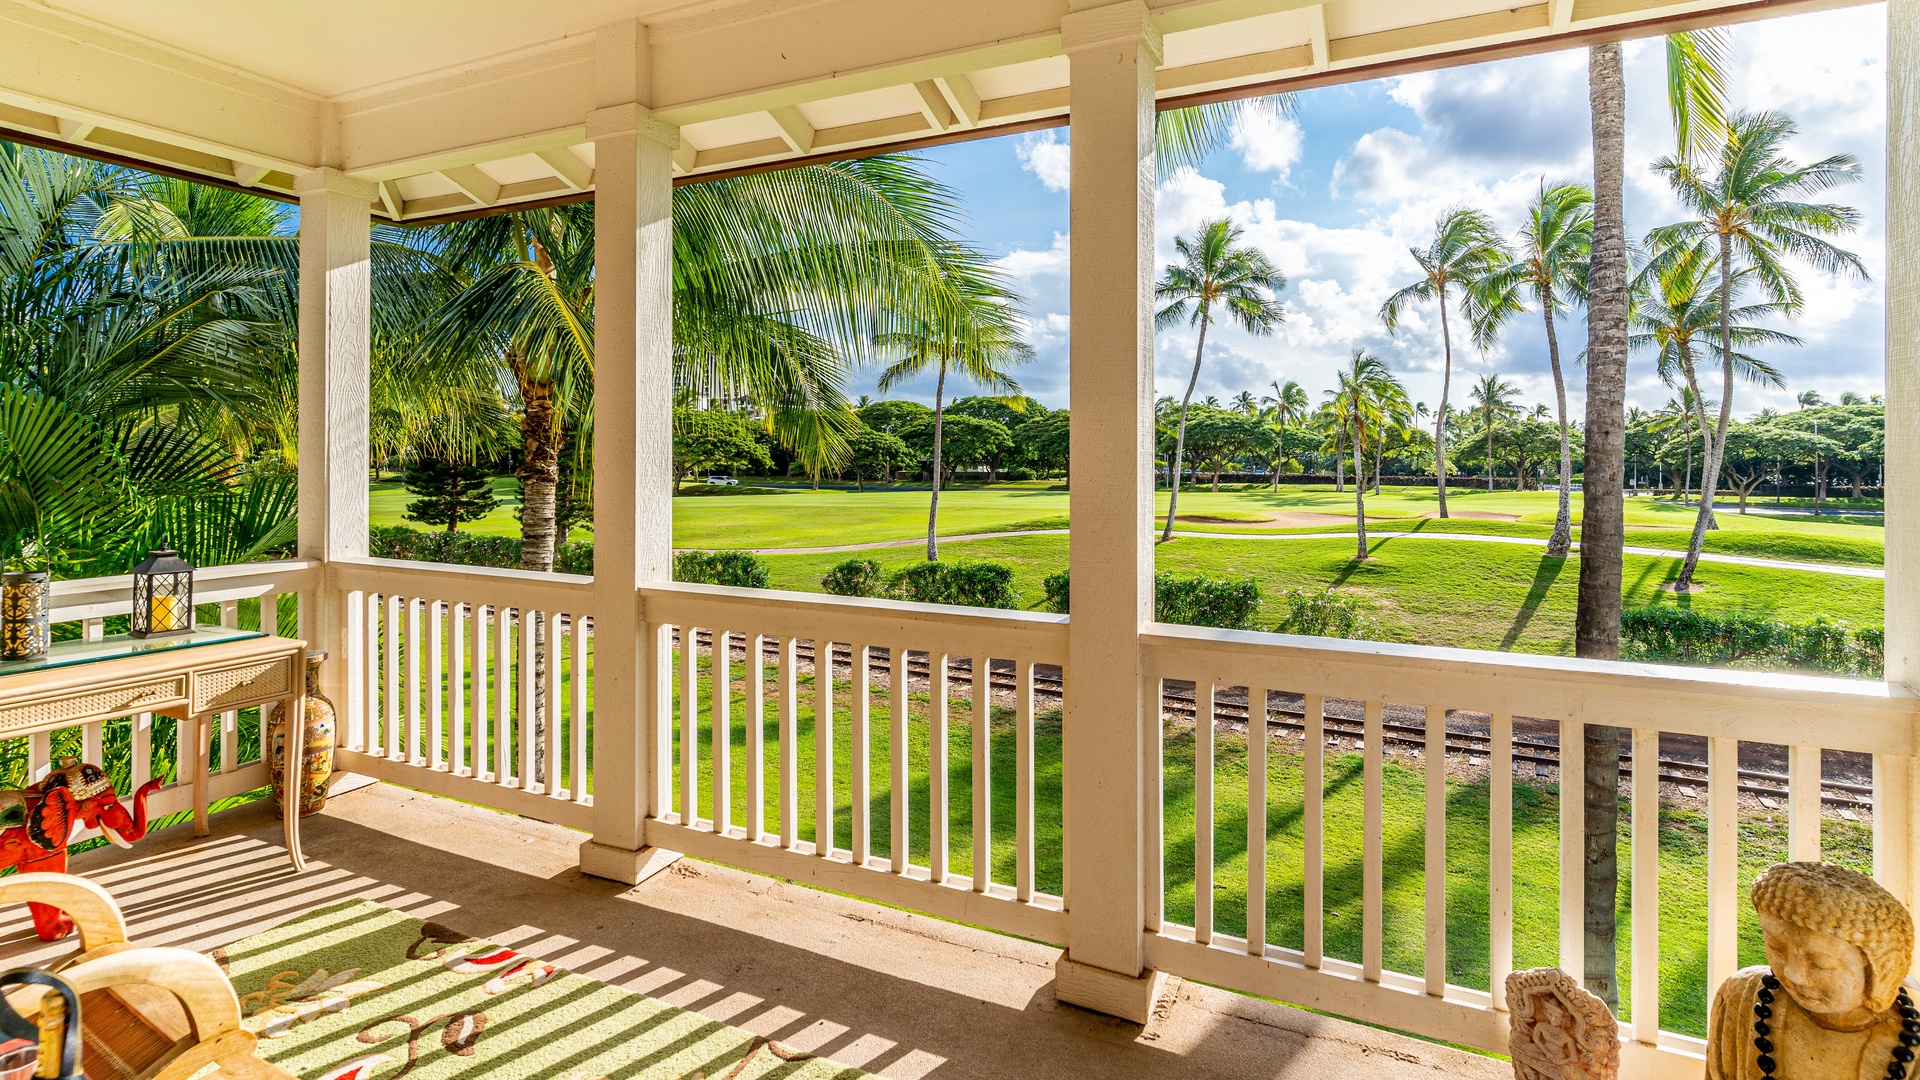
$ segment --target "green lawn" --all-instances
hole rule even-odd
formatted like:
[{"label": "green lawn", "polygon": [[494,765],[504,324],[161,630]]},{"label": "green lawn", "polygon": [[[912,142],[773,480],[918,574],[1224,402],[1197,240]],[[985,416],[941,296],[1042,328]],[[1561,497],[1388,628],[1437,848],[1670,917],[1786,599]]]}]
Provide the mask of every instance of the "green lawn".
[{"label": "green lawn", "polygon": [[[1662,1028],[1704,1035],[1706,830],[1704,815],[1683,805],[1663,806],[1661,817]],[[1448,782],[1448,981],[1485,990],[1490,972],[1487,914],[1489,788],[1486,777]],[[1390,759],[1385,768],[1384,960],[1388,968],[1420,976],[1424,967],[1424,776],[1418,769]],[[1558,789],[1530,778],[1514,783],[1514,960],[1516,967],[1557,964]],[[1361,756],[1330,754],[1324,769],[1326,955],[1358,962],[1361,950],[1362,814]],[[1267,940],[1299,949],[1303,932],[1303,761],[1297,739],[1270,743],[1267,818]],[[1216,928],[1237,936],[1245,935],[1246,743],[1244,736],[1220,733],[1214,762]],[[1190,728],[1170,723],[1164,735],[1166,918],[1192,924],[1195,746]],[[1040,890],[1057,893],[1061,883],[1060,716],[1052,711],[1035,719],[1036,881]],[[956,695],[948,707],[949,844],[951,873],[972,873],[972,714],[970,701]],[[991,719],[993,880],[1014,881],[1014,718],[1010,709],[994,708]],[[927,696],[916,693],[909,703],[909,859],[927,864],[932,733]],[[890,850],[891,755],[890,702],[883,685],[871,694],[871,843],[876,855]],[[816,839],[813,680],[802,674],[795,730],[797,838]],[[850,683],[836,680],[834,733],[835,845],[851,845]],[[1751,816],[1741,822],[1740,888],[1787,851],[1785,821]],[[735,825],[745,823],[745,667],[729,665],[731,806]],[[712,816],[711,664],[702,656],[697,684],[700,816]],[[764,718],[766,830],[780,832],[777,688],[771,679]],[[1826,858],[1865,870],[1871,862],[1869,825],[1828,820],[1824,825]],[[1623,827],[1619,954],[1623,987],[1629,970],[1631,837]],[[1758,962],[1764,956],[1751,912],[1742,905],[1740,962]],[[680,772],[674,769],[675,804],[679,805]]]}]

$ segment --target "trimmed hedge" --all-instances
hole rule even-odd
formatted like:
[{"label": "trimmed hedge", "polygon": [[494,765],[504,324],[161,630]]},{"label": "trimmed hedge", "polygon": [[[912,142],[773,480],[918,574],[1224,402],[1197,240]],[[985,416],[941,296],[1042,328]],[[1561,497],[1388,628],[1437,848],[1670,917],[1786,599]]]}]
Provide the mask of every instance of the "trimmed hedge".
[{"label": "trimmed hedge", "polygon": [[[521,565],[521,541],[513,537],[481,535],[461,532],[423,531],[400,526],[374,526],[369,529],[370,553],[373,557],[505,569],[519,569]],[[593,547],[591,541],[571,541],[556,548],[554,570],[561,573],[592,575]]]},{"label": "trimmed hedge", "polygon": [[1784,623],[1753,616],[1712,616],[1685,609],[1664,606],[1628,609],[1622,613],[1621,659],[1684,665],[1803,671],[1882,678],[1884,670],[1884,630],[1880,626],[1851,629],[1845,621],[1818,618],[1807,624]]},{"label": "trimmed hedge", "polygon": [[869,559],[848,559],[832,567],[821,579],[821,586],[827,592],[834,595],[855,597],[878,598],[885,595],[885,579],[879,562]]},{"label": "trimmed hedge", "polygon": [[969,561],[949,563],[936,561],[915,564],[893,574],[887,581],[887,593],[894,598],[914,602],[1003,609],[1017,609],[1020,601],[1012,586],[1014,575],[1011,567],[998,563]]},{"label": "trimmed hedge", "polygon": [[[1155,619],[1160,622],[1230,629],[1253,629],[1261,600],[1259,586],[1251,579],[1236,580],[1201,576],[1181,578],[1165,572],[1155,574]],[[1047,596],[1043,605],[1047,610],[1063,614],[1069,613],[1071,588],[1069,571],[1062,571],[1045,577],[1043,584]]]},{"label": "trimmed hedge", "polygon": [[672,576],[675,581],[743,588],[765,589],[770,586],[769,575],[764,561],[750,553],[739,551],[683,551],[674,556]]}]

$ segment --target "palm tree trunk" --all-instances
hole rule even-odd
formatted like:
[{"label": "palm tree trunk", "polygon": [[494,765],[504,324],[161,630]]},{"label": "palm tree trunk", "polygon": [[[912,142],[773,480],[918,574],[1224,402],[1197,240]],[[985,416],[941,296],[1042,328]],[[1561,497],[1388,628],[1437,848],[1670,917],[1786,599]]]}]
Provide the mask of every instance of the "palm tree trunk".
[{"label": "palm tree trunk", "polygon": [[1381,475],[1383,464],[1384,434],[1384,419],[1380,436],[1376,441],[1374,460],[1373,492],[1376,496],[1380,494],[1381,484]]},{"label": "palm tree trunk", "polygon": [[1341,494],[1345,492],[1344,469],[1347,449],[1344,424],[1336,428],[1336,492]]},{"label": "palm tree trunk", "polygon": [[[1628,316],[1627,259],[1623,193],[1625,126],[1625,93],[1621,45],[1612,42],[1589,48],[1590,106],[1594,164],[1594,228],[1590,272],[1582,550],[1576,616],[1576,655],[1589,658],[1617,659],[1621,617],[1625,404]],[[1616,923],[1618,816],[1618,733],[1613,727],[1590,725],[1584,728],[1585,774],[1581,779],[1584,810],[1584,985],[1612,1008],[1618,1008]],[[1571,777],[1562,777],[1562,797],[1570,797]]]},{"label": "palm tree trunk", "polygon": [[1447,312],[1446,291],[1443,285],[1438,296],[1443,336],[1443,383],[1435,429],[1436,480],[1439,518],[1446,520],[1449,516],[1446,491],[1447,477],[1445,432],[1450,387],[1451,365],[1450,332]]},{"label": "palm tree trunk", "polygon": [[1358,414],[1359,402],[1354,402],[1356,413],[1352,440],[1354,464],[1356,472],[1354,492],[1356,508],[1357,560],[1365,561],[1368,557],[1368,544],[1364,511],[1364,501],[1365,487],[1363,471],[1363,452],[1361,424]]},{"label": "palm tree trunk", "polygon": [[[521,364],[515,364],[523,406],[521,429],[523,458],[518,474],[522,485],[522,570],[545,573],[552,570],[556,542],[556,503],[558,480],[558,428],[554,402],[554,386],[550,380],[529,375]],[[532,751],[535,783],[547,782],[546,740],[547,706],[545,689],[548,660],[545,614],[521,609],[519,617],[532,623],[522,629],[530,632],[534,674],[532,693],[533,718]]]},{"label": "palm tree trunk", "polygon": [[1720,237],[1720,301],[1719,324],[1721,343],[1723,386],[1717,425],[1711,436],[1707,436],[1703,413],[1701,420],[1703,438],[1708,438],[1701,482],[1701,501],[1683,565],[1674,585],[1676,592],[1684,593],[1690,589],[1703,546],[1706,530],[1717,527],[1713,512],[1714,500],[1729,427],[1734,380],[1734,363],[1730,340],[1731,256],[1727,238]]},{"label": "palm tree trunk", "polygon": [[1194,366],[1182,401],[1171,472],[1169,508],[1162,536],[1162,542],[1170,541],[1175,521],[1184,446],[1184,437],[1190,400],[1196,386],[1201,367],[1205,340],[1209,322],[1210,309],[1203,304],[1201,311],[1199,335]]},{"label": "palm tree trunk", "polygon": [[926,552],[928,561],[938,561],[937,520],[942,474],[944,380],[947,373],[947,357],[941,357],[936,385],[936,402],[934,410],[934,434],[932,464],[932,482]]},{"label": "palm tree trunk", "polygon": [[1487,489],[1490,494],[1494,491],[1494,474],[1495,470],[1493,414],[1492,406],[1488,405],[1485,415],[1485,424],[1487,432]]},{"label": "palm tree trunk", "polygon": [[1570,492],[1571,470],[1570,433],[1568,421],[1565,384],[1560,361],[1554,317],[1554,296],[1550,286],[1543,290],[1542,305],[1546,326],[1550,365],[1555,387],[1559,432],[1559,485],[1556,523],[1547,548],[1547,557],[1565,557],[1570,549]]}]

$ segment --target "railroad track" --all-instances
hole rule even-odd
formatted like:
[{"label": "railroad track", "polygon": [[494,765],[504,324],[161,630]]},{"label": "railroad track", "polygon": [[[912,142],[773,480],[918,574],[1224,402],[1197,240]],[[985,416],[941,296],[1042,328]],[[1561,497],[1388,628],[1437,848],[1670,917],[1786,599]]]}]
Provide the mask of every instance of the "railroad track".
[{"label": "railroad track", "polygon": [[[1329,698],[1323,706],[1323,735],[1334,743],[1349,739],[1358,750],[1364,735],[1360,702]],[[1388,715],[1400,714],[1401,720],[1384,719],[1382,726],[1385,743],[1425,753],[1426,729],[1404,721],[1425,716],[1422,709],[1388,705]],[[1788,775],[1744,767],[1738,771],[1737,791],[1766,800],[1788,798]],[[1663,756],[1658,760],[1659,782],[1704,791],[1708,785],[1705,764]],[[1872,786],[1839,780],[1823,780],[1822,804],[1854,810],[1871,810]],[[1449,729],[1445,734],[1445,753],[1465,756],[1476,765],[1490,761],[1492,738],[1487,734]],[[1513,742],[1513,762],[1558,769],[1558,743],[1518,735]],[[1283,699],[1278,708],[1268,705],[1268,730],[1305,737],[1305,711]],[[1216,693],[1213,711],[1214,723],[1248,724],[1250,711],[1244,694]],[[1035,698],[1057,701],[1064,696],[1059,668],[1036,664],[1032,679]],[[1191,718],[1197,713],[1193,690],[1170,685],[1163,693],[1162,713]],[[1012,661],[989,664],[988,690],[1012,694],[1018,687]],[[973,661],[968,657],[948,660],[949,684],[973,686]],[[908,678],[930,679],[932,669],[927,653],[907,653]],[[891,677],[891,655],[870,654],[868,678]],[[834,666],[852,669],[852,647],[836,643],[831,651]],[[795,643],[796,660],[811,667],[815,651],[810,643]],[[769,640],[763,648],[763,661],[778,662],[778,644]],[[1632,775],[1632,755],[1620,754],[1622,776]],[[697,644],[711,649],[710,631],[696,631]],[[745,644],[736,635],[730,652],[744,659]]]}]

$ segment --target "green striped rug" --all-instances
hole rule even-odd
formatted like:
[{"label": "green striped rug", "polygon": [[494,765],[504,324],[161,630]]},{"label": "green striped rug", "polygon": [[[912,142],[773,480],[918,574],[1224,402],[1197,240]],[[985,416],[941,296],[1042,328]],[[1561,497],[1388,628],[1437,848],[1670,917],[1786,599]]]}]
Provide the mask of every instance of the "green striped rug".
[{"label": "green striped rug", "polygon": [[492,1080],[757,1080],[774,1077],[802,1080],[851,1080],[869,1075],[644,996],[560,969],[552,963],[357,899],[322,908],[214,952],[240,996],[245,1025],[258,1035],[262,1056],[305,1080],[421,1080],[484,1076]]}]

